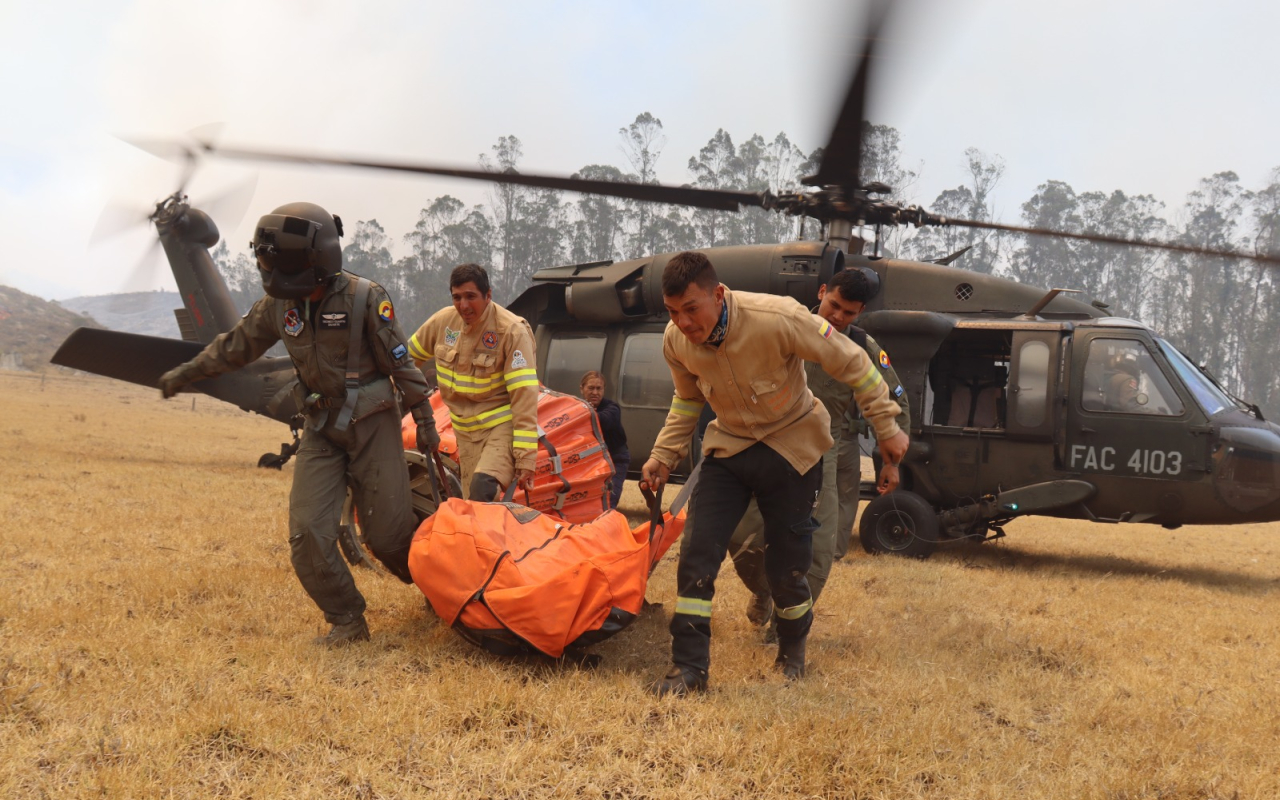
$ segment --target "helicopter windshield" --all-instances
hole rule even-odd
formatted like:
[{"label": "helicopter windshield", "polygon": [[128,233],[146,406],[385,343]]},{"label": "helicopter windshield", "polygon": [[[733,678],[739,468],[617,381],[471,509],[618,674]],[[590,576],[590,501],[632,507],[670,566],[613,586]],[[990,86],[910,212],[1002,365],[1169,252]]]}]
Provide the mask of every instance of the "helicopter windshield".
[{"label": "helicopter windshield", "polygon": [[1170,343],[1162,339],[1157,339],[1159,345],[1179,376],[1208,416],[1212,416],[1225,408],[1234,406],[1233,401],[1198,369],[1185,355]]}]

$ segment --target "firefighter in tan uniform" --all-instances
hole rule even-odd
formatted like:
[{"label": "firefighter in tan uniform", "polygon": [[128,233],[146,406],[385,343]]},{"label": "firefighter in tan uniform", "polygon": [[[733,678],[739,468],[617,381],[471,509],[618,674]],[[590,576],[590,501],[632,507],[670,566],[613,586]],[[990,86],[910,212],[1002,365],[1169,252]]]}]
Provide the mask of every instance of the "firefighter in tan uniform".
[{"label": "firefighter in tan uniform", "polygon": [[472,263],[456,267],[449,278],[453,305],[436,313],[409,339],[409,355],[420,364],[434,360],[441,397],[448,408],[458,443],[462,485],[468,499],[487,501],[496,499],[511,483],[531,489],[538,448],[537,404],[539,385],[536,373],[534,337],[527,321],[492,301],[489,279],[484,269]]},{"label": "firefighter in tan uniform", "polygon": [[754,495],[765,522],[766,570],[778,621],[779,649],[775,664],[790,680],[804,675],[805,643],[813,619],[812,602],[806,578],[812,559],[813,510],[821,487],[822,457],[833,445],[828,414],[807,387],[803,361],[817,361],[827,373],[848,384],[865,416],[875,428],[886,463],[899,464],[910,442],[893,420],[900,411],[866,353],[791,298],[732,291],[720,284],[708,258],[697,252],[673,255],[662,275],[663,300],[671,319],[664,334],[664,353],[676,388],[670,411],[642,473],[645,485],[659,489],[686,453],[704,403],[716,413],[704,437],[701,475],[691,501],[688,547],[681,553],[677,573],[677,604],[671,623],[673,668],[651,688],[658,695],[705,690],[710,660],[711,611],[715,580],[731,536]]},{"label": "firefighter in tan uniform", "polygon": [[426,397],[427,382],[412,361],[386,292],[374,282],[341,273],[341,221],[315,204],[293,202],[259,219],[252,244],[266,293],[234,328],[216,338],[195,358],[160,377],[162,395],[167,398],[189,383],[235,370],[261,357],[275,342],[283,340],[298,375],[295,397],[307,420],[296,458],[289,508],[290,555],[299,580],[333,628],[316,642],[332,646],[370,638],[364,614],[366,605],[339,550],[340,518],[348,484],[371,551],[389,570],[406,583],[412,582],[406,559],[416,526],[404,457],[397,394],[418,423],[418,447],[426,452],[440,442]]},{"label": "firefighter in tan uniform", "polygon": [[[824,372],[819,363],[805,362],[808,386],[818,401],[825,407],[831,419],[831,433],[836,445],[824,456],[821,494],[815,516],[819,527],[814,533],[813,562],[807,576],[812,598],[816,603],[828,579],[833,561],[843,556],[848,548],[857,508],[861,477],[859,435],[865,427],[850,387]],[[851,324],[872,296],[872,289],[862,272],[852,269],[836,273],[828,284],[819,288],[819,304],[816,313],[866,352],[901,410],[894,421],[902,431],[910,430],[910,412],[905,391],[885,350],[866,332]],[[737,573],[754,595],[748,606],[748,618],[758,626],[770,621],[772,604],[764,567],[765,552],[762,520],[754,501],[730,541],[730,552]],[[885,463],[880,470],[879,492],[892,491],[899,483],[898,468]]]}]

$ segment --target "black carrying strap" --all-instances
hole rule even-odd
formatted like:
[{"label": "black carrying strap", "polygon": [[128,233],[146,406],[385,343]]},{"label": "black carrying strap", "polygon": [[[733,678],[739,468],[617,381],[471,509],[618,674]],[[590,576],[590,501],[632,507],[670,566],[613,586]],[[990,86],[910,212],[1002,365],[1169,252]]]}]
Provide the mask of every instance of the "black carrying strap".
[{"label": "black carrying strap", "polygon": [[515,477],[513,478],[503,494],[501,502],[508,503],[512,502],[517,488],[517,481]]},{"label": "black carrying strap", "polygon": [[359,376],[360,348],[370,283],[361,279],[357,276],[351,275],[350,280],[355,284],[347,364],[345,375],[346,396],[334,426],[334,431],[345,431],[349,425],[353,415],[360,385]]}]

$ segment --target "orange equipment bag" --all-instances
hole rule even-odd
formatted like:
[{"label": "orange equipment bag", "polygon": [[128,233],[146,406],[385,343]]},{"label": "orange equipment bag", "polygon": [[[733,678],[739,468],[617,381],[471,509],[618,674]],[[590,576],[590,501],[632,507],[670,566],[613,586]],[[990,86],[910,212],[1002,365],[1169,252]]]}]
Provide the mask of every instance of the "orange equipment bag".
[{"label": "orange equipment bag", "polygon": [[415,582],[438,615],[467,639],[498,655],[518,655],[535,651],[557,659],[567,650],[595,644],[626,628],[642,611],[649,574],[685,527],[683,505],[695,480],[692,476],[668,513],[660,514],[660,500],[647,492],[652,519],[632,530],[623,514],[611,510],[584,524],[569,524],[530,508],[511,503],[487,503],[450,499],[418,528],[410,549],[409,567]]},{"label": "orange equipment bag", "polygon": [[[526,506],[570,522],[585,522],[593,520],[608,509],[609,492],[614,470],[594,409],[584,400],[540,387],[538,402],[538,451],[533,490],[522,490],[518,498]],[[436,426],[441,438],[439,453],[457,466],[459,462],[457,441],[448,411],[437,391],[430,396]],[[402,419],[402,438],[405,449],[416,450],[416,425],[410,414]]]}]

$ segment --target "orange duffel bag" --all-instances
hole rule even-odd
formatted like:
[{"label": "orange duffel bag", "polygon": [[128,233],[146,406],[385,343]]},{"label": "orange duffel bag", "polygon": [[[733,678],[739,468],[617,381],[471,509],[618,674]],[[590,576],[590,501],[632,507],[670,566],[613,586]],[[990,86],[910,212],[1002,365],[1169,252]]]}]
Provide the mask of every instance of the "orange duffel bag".
[{"label": "orange duffel bag", "polygon": [[[594,409],[585,400],[540,387],[538,402],[538,454],[532,491],[519,490],[516,497],[524,505],[571,522],[591,521],[608,509],[609,492],[614,470]],[[441,439],[439,453],[453,462],[456,471],[458,463],[457,441],[448,411],[437,391],[430,396],[435,423]],[[402,418],[402,438],[405,449],[416,450],[416,424],[410,414]]]},{"label": "orange duffel bag", "polygon": [[626,628],[641,613],[648,579],[657,562],[684,529],[683,505],[693,484],[692,478],[667,514],[657,514],[661,502],[650,494],[651,520],[633,530],[623,514],[610,510],[588,523],[571,524],[518,504],[450,499],[418,528],[410,549],[409,566],[415,582],[440,617],[467,639],[499,655],[519,655],[534,651],[557,659],[568,649],[582,648],[599,642]]}]

